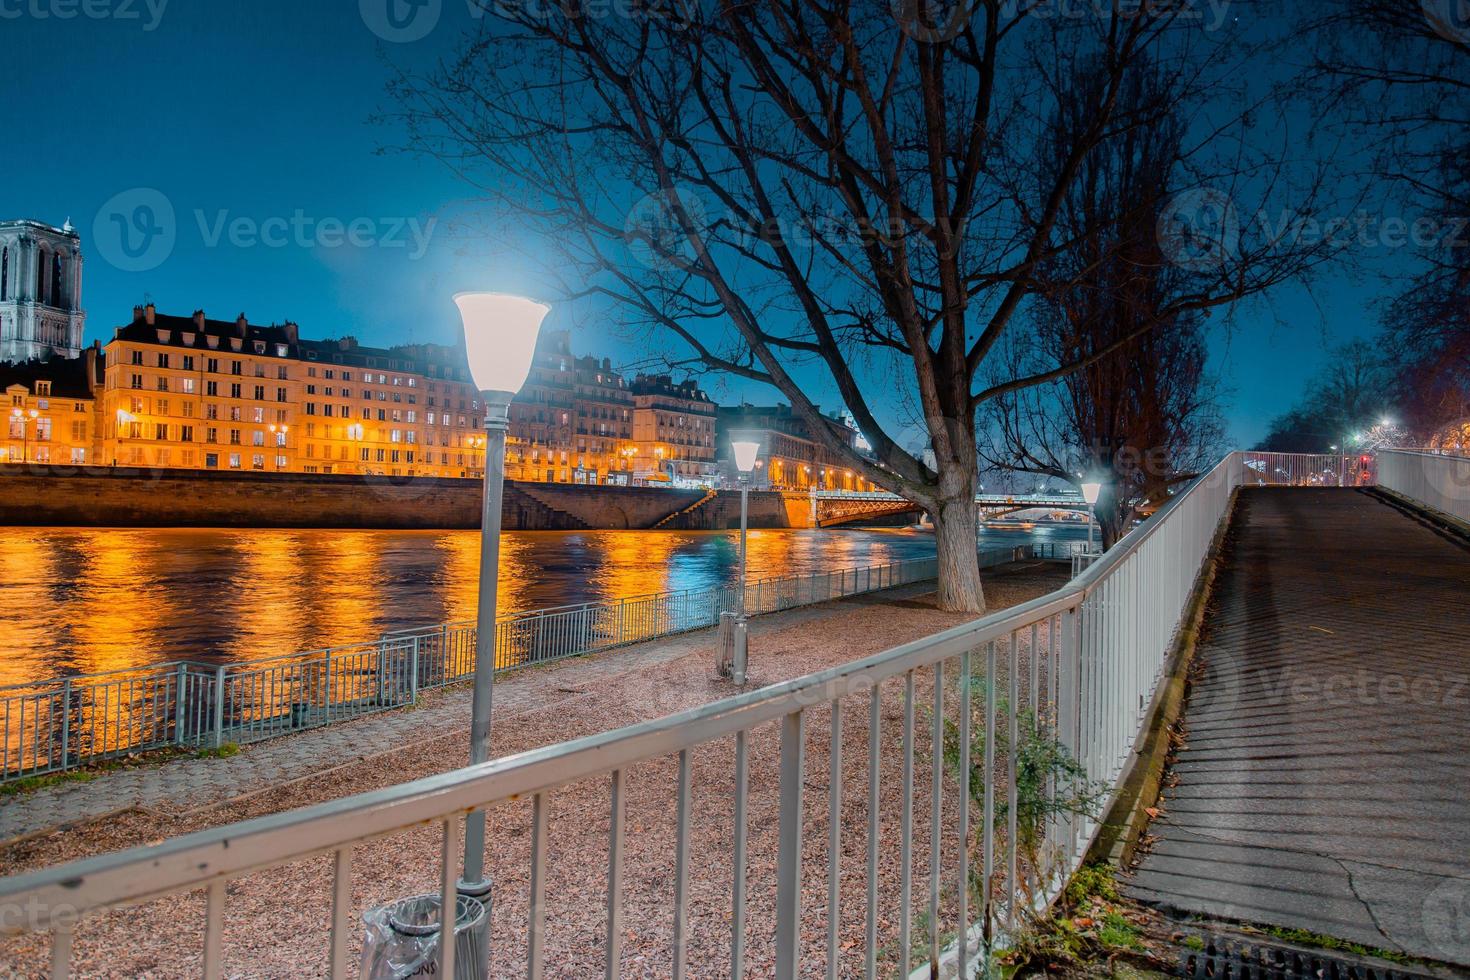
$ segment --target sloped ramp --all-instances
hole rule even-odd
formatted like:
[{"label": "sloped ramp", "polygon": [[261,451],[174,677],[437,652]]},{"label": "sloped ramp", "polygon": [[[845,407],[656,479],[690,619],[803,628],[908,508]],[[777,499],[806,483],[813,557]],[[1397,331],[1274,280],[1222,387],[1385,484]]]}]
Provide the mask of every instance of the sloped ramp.
[{"label": "sloped ramp", "polygon": [[1241,496],[1198,650],[1204,668],[1186,709],[1187,736],[1159,817],[1148,830],[1155,839],[1125,890],[1133,898],[1168,910],[1325,933],[1374,948],[1470,966],[1470,546],[1432,530],[1363,490],[1247,489]]}]

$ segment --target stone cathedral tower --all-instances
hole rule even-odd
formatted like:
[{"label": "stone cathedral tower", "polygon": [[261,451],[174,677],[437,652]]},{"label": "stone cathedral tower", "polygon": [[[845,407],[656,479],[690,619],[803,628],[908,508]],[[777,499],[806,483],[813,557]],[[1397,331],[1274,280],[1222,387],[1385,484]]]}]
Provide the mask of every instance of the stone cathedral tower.
[{"label": "stone cathedral tower", "polygon": [[82,262],[80,239],[69,220],[60,229],[34,220],[0,221],[0,362],[20,362],[51,357],[76,358],[82,353],[85,313],[81,310]]}]

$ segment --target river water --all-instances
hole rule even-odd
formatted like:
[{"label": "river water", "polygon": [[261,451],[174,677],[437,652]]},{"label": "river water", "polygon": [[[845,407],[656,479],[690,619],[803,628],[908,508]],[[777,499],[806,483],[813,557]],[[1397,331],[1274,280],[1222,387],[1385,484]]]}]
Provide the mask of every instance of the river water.
[{"label": "river water", "polygon": [[[374,639],[389,629],[474,618],[479,544],[478,532],[291,530],[6,528],[0,542],[0,685],[184,659],[208,663],[229,662]],[[735,580],[739,532],[604,531],[600,532],[510,532],[502,538],[499,603],[501,613],[678,590],[708,588]],[[934,535],[914,529],[839,529],[750,531],[750,576],[795,575],[933,556]],[[1086,539],[1083,525],[1042,525],[1032,530],[983,528],[982,548]]]}]

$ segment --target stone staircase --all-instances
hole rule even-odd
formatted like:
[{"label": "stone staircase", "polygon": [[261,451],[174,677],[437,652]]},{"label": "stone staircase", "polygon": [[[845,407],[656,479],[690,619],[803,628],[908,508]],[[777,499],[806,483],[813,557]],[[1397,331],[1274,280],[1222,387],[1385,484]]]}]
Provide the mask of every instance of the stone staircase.
[{"label": "stone staircase", "polygon": [[590,526],[576,517],[550,504],[534,489],[534,485],[506,481],[502,511],[503,526],[505,530],[587,530]]},{"label": "stone staircase", "polygon": [[718,492],[713,489],[708,489],[703,497],[689,505],[668,515],[653,525],[652,529],[664,529],[672,523],[686,516],[703,507],[718,497]]}]

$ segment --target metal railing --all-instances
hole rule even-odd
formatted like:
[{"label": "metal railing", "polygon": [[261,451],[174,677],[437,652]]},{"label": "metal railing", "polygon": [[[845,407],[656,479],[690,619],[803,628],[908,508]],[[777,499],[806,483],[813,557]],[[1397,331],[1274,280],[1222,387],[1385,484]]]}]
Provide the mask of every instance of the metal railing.
[{"label": "metal railing", "polygon": [[1470,522],[1470,458],[1459,454],[1412,450],[1385,450],[1378,453],[1378,483],[1382,486],[1465,522]]},{"label": "metal railing", "polygon": [[1368,454],[1296,454],[1257,452],[1240,453],[1245,469],[1245,484],[1258,486],[1271,485],[1341,487],[1373,485],[1376,481],[1375,457]]},{"label": "metal railing", "polygon": [[[1315,486],[1316,464],[1237,452],[1195,481],[1067,586],[1039,599],[858,661],[685,712],[405,784],[0,881],[0,905],[35,910],[24,925],[0,919],[0,932],[52,930],[52,973],[66,975],[76,923],[110,908],[203,888],[204,974],[250,969],[249,962],[226,963],[222,946],[231,882],[263,869],[329,854],[309,886],[295,873],[283,880],[333,899],[314,927],[281,938],[306,969],[344,977],[356,941],[353,862],[374,859],[363,843],[395,835],[385,851],[396,865],[422,861],[425,879],[452,901],[462,816],[486,807],[504,840],[528,840],[529,901],[495,941],[491,974],[543,975],[549,920],[581,937],[602,934],[600,948],[579,940],[565,955],[597,960],[556,964],[558,973],[621,975],[624,938],[635,926],[671,938],[668,954],[674,978],[697,972],[743,976],[748,942],[759,941],[762,970],[783,979],[805,974],[903,975],[932,956],[961,977],[1002,936],[1045,907],[1081,859],[1099,826],[1098,796],[1110,796],[1125,777],[1189,598],[1237,487],[1270,483]],[[569,861],[602,861],[601,886],[547,890],[552,797],[590,785],[605,794],[606,821],[590,814],[560,828],[555,847]],[[691,834],[690,809],[700,806],[691,775],[696,758],[725,773],[707,805],[735,815],[729,837]],[[632,825],[643,843],[655,823],[669,830],[666,870],[623,874]],[[733,868],[728,891],[713,896],[689,883],[719,864]],[[291,893],[255,893],[256,903],[298,901]],[[663,768],[646,780],[637,768],[656,760]],[[821,792],[826,807],[807,805],[807,792]],[[849,750],[860,778],[847,779]],[[700,930],[690,929],[691,906],[700,914]],[[1054,760],[1037,777],[1036,758]]]},{"label": "metal railing", "polygon": [[[389,632],[376,641],[221,665],[177,662],[0,688],[0,782],[74,768],[128,753],[174,747],[201,747],[262,740],[416,703],[420,692],[472,677],[477,633],[472,621]],[[721,612],[736,609],[739,589],[732,585],[545,609],[505,616],[497,622],[496,670],[507,670],[604,650],[717,625]],[[928,558],[751,581],[746,592],[749,613],[757,615],[935,579],[936,559]],[[1027,553],[1065,558],[1066,545],[1036,545]],[[984,553],[983,562],[993,565],[1018,557],[1015,549]]]}]

